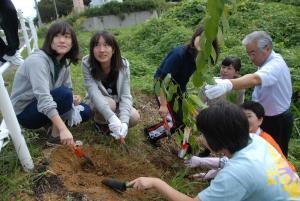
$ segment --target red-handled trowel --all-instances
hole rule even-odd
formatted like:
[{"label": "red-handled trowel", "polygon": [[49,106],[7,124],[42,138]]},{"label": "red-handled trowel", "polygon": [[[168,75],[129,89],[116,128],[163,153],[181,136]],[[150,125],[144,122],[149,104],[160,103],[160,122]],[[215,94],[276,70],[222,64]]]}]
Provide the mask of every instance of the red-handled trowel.
[{"label": "red-handled trowel", "polygon": [[82,142],[80,141],[76,141],[76,142],[72,147],[74,152],[76,156],[82,160],[81,162],[81,166],[84,168],[93,168],[95,167],[93,163],[90,158],[89,158],[85,155],[83,151],[80,147],[82,144]]},{"label": "red-handled trowel", "polygon": [[168,138],[169,139],[170,139],[172,134],[171,135],[170,127],[168,123],[167,118],[164,118],[164,122],[163,127],[164,125],[165,132]]},{"label": "red-handled trowel", "polygon": [[178,157],[180,158],[184,158],[184,157],[188,151],[190,147],[190,144],[188,143],[189,137],[191,130],[190,128],[186,127],[184,129],[184,135],[183,140],[181,146],[181,148],[178,153]]},{"label": "red-handled trowel", "polygon": [[123,192],[127,190],[127,188],[133,187],[131,186],[133,185],[129,185],[129,182],[116,179],[110,178],[106,178],[102,180],[102,183],[112,189],[118,192]]}]

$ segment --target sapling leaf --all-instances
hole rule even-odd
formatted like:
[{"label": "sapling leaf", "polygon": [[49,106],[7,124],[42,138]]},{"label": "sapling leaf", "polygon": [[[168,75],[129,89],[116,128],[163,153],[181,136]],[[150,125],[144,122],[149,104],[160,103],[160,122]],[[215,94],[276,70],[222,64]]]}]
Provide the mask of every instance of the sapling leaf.
[{"label": "sapling leaf", "polygon": [[178,112],[179,107],[178,103],[178,99],[176,98],[174,101],[173,110],[174,112]]},{"label": "sapling leaf", "polygon": [[155,81],[154,86],[154,91],[156,96],[160,96],[161,88],[161,83],[159,79],[155,79],[154,83]]}]

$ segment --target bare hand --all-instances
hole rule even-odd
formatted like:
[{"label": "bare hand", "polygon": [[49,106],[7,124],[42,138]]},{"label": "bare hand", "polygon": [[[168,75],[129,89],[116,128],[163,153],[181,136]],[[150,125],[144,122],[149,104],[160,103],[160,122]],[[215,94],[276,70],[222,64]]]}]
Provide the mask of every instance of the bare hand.
[{"label": "bare hand", "polygon": [[80,104],[81,100],[81,96],[79,95],[73,95],[73,102],[75,106]]},{"label": "bare hand", "polygon": [[59,134],[60,134],[60,139],[62,144],[65,145],[73,145],[74,143],[73,137],[71,133],[68,129],[63,129],[65,130],[61,130]]},{"label": "bare hand", "polygon": [[167,106],[161,105],[159,109],[159,113],[162,118],[165,119],[166,118],[169,111],[168,110]]},{"label": "bare hand", "polygon": [[128,185],[133,187],[134,188],[138,190],[144,190],[149,189],[153,187],[153,185],[155,178],[147,177],[140,177],[132,181],[130,181]]}]

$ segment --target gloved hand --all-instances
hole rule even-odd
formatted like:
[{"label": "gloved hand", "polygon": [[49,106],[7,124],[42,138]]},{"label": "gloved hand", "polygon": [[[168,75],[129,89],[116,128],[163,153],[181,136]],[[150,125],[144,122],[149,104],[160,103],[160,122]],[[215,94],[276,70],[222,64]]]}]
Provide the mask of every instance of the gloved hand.
[{"label": "gloved hand", "polygon": [[215,177],[220,170],[221,169],[214,169],[210,170],[206,173],[203,172],[195,174],[192,175],[192,178],[196,180],[206,179],[207,180],[215,178]]},{"label": "gloved hand", "polygon": [[123,138],[125,138],[127,136],[128,132],[128,125],[126,123],[122,123],[122,125],[120,133]]},{"label": "gloved hand", "polygon": [[121,132],[122,124],[118,117],[115,115],[114,115],[108,120],[109,122],[109,128],[112,133],[111,134],[115,139],[119,139],[120,137]]},{"label": "gloved hand", "polygon": [[76,107],[73,103],[72,108],[72,109],[66,113],[61,116],[63,120],[67,122],[68,126],[72,127],[73,126],[78,125],[82,120],[80,113],[82,111],[84,111],[84,107],[81,105],[77,105]]},{"label": "gloved hand", "polygon": [[224,79],[216,78],[215,80],[216,84],[212,85],[206,85],[205,88],[205,92],[204,92],[208,99],[213,99],[225,94],[227,92],[232,90],[233,86],[230,80],[228,79]]},{"label": "gloved hand", "polygon": [[[221,163],[221,158],[217,157],[202,157],[192,156],[191,159],[187,160],[184,161],[185,165],[192,168],[199,167],[215,169],[219,168]],[[228,160],[226,157],[225,158]],[[225,165],[225,162],[224,163]]]}]

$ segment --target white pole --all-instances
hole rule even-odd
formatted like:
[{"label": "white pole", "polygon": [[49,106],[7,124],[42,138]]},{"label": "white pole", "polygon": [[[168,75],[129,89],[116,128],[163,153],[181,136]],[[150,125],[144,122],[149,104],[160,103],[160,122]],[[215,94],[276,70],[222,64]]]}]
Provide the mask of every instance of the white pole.
[{"label": "white pole", "polygon": [[33,41],[33,49],[38,49],[38,39],[36,30],[32,20],[29,19],[28,22],[29,20],[29,24],[30,28]]},{"label": "white pole", "polygon": [[22,11],[19,10],[18,13],[19,19],[21,26],[22,31],[26,46],[28,54],[28,56],[31,52],[31,49],[30,42],[26,29],[25,21],[23,15],[22,16]]},{"label": "white pole", "polygon": [[[9,95],[5,87],[3,78],[1,72],[0,77],[0,96],[1,100],[0,105],[0,110],[2,113],[4,120],[9,131],[16,151],[23,168],[26,172],[30,171],[34,169],[34,165],[29,151],[25,141],[24,137],[21,132],[21,129],[18,122],[14,111],[10,100]],[[10,65],[11,64],[7,62],[1,67],[8,68],[4,66],[6,65]]]}]

